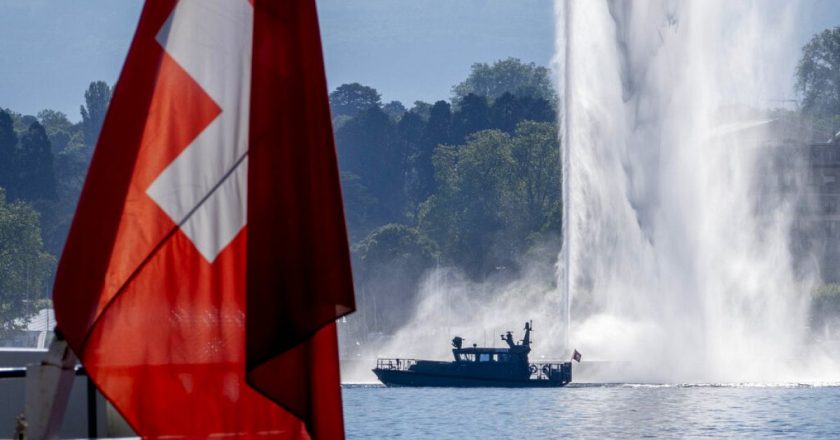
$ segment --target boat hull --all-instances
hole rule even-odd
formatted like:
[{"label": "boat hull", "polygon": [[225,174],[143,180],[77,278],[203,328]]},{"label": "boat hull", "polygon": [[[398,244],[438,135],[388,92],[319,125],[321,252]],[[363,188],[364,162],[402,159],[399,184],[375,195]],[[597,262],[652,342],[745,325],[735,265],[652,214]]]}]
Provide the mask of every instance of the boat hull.
[{"label": "boat hull", "polygon": [[522,380],[495,378],[473,377],[419,372],[403,370],[396,370],[376,368],[372,370],[383,384],[389,387],[490,387],[513,388],[534,388],[561,387],[567,385],[569,381],[538,379],[528,379]]}]

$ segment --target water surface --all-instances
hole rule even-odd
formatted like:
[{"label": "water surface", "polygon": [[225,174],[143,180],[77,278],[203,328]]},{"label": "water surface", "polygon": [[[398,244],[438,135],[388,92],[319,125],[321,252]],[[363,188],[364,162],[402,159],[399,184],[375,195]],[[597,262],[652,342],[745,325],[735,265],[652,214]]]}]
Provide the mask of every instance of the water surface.
[{"label": "water surface", "polygon": [[573,384],[561,389],[519,389],[387,388],[380,386],[345,385],[343,391],[346,430],[348,439],[400,438],[405,439],[469,439],[473,438],[504,439],[546,439],[564,436],[595,438],[684,437],[719,438],[727,437],[742,438],[786,437],[807,438],[840,438],[840,386],[791,384],[773,385],[642,385],[620,384],[597,385]]}]

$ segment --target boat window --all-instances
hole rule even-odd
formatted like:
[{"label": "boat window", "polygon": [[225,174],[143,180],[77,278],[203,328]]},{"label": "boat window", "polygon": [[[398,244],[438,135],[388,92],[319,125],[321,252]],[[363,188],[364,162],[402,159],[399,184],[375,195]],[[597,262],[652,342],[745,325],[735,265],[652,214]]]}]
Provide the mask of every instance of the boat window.
[{"label": "boat window", "polygon": [[474,354],[470,353],[462,353],[459,355],[461,361],[470,362],[474,361],[475,359]]},{"label": "boat window", "polygon": [[480,353],[479,356],[479,362],[487,362],[491,361],[491,354],[487,353]]},{"label": "boat window", "polygon": [[498,353],[497,356],[498,361],[501,362],[508,362],[509,360],[509,355],[506,353]]}]

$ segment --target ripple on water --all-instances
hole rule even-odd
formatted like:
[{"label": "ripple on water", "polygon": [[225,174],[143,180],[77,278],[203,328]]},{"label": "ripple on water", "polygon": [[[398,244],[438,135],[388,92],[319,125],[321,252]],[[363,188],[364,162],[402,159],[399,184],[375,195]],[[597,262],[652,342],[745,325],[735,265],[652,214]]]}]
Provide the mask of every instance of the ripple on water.
[{"label": "ripple on water", "polygon": [[576,384],[562,389],[523,389],[387,388],[380,385],[343,385],[345,420],[348,438],[357,439],[379,438],[434,439],[460,438],[553,438],[572,435],[580,437],[783,437],[794,436],[802,438],[840,437],[840,422],[836,415],[836,408],[840,407],[840,384]]}]

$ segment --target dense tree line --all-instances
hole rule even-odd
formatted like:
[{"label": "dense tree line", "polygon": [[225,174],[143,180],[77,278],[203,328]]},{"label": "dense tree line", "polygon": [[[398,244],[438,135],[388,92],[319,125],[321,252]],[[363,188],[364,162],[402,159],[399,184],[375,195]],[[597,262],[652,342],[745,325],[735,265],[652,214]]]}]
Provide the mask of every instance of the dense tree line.
[{"label": "dense tree line", "polygon": [[22,321],[14,319],[37,312],[38,300],[49,298],[48,289],[54,274],[56,260],[63,248],[94,146],[100,131],[111,95],[111,88],[103,81],[92,82],[84,95],[86,103],[81,106],[80,123],[72,123],[64,113],[52,110],[43,110],[36,116],[18,114],[11,110],[0,108],[0,331],[12,329]]},{"label": "dense tree line", "polygon": [[383,105],[380,94],[373,88],[356,83],[341,85],[330,94],[341,174],[360,308],[358,316],[368,327],[359,331],[392,331],[408,318],[422,274],[439,264],[459,268],[475,280],[501,272],[516,273],[524,254],[535,246],[550,247],[555,255],[560,245],[561,204],[560,163],[555,93],[546,69],[511,58],[492,64],[475,64],[467,80],[453,87],[451,101],[415,102],[410,109],[395,100]]}]

